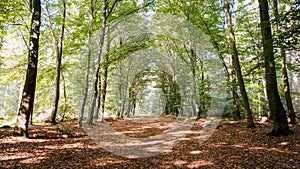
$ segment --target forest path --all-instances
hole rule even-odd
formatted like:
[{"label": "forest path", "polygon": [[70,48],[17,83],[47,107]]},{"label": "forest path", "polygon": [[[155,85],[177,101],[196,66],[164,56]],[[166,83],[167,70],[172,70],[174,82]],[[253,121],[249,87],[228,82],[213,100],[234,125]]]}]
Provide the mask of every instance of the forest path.
[{"label": "forest path", "polygon": [[[265,136],[272,128],[271,124],[267,123],[262,124],[256,123],[257,128],[253,129],[247,129],[244,121],[239,122],[221,121],[219,126],[205,142],[199,142],[199,131],[203,130],[203,125],[206,121],[204,118],[195,123],[188,134],[187,134],[168,151],[144,158],[129,158],[117,155],[102,145],[97,144],[91,139],[83,128],[78,126],[76,122],[65,122],[59,123],[59,127],[48,124],[37,124],[30,126],[30,133],[31,139],[27,139],[20,137],[13,137],[13,128],[7,128],[0,129],[0,168],[300,168],[300,124],[291,127],[295,134],[279,137]],[[147,138],[164,133],[175,120],[169,119],[152,118],[154,119],[146,119],[142,122],[137,119],[115,120],[108,120],[107,123],[116,131],[126,135],[131,138]],[[60,133],[57,128],[66,133],[64,134]]]}]

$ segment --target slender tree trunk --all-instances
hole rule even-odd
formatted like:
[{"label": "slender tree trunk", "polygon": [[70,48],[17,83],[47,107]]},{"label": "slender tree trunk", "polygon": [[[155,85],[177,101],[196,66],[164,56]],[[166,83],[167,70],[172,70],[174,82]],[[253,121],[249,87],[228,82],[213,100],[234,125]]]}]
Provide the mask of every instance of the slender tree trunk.
[{"label": "slender tree trunk", "polygon": [[92,41],[93,29],[94,17],[96,13],[95,8],[94,10],[95,4],[95,0],[90,0],[90,19],[89,23],[88,40],[88,49],[87,62],[85,76],[85,84],[84,93],[82,101],[80,114],[78,119],[78,123],[81,127],[82,124],[84,113],[86,102],[88,94],[89,86],[89,81],[90,67],[92,48]]},{"label": "slender tree trunk", "polygon": [[94,114],[94,119],[99,119],[99,114],[101,107],[101,90],[102,92],[101,87],[101,79],[100,81],[101,77],[99,77],[99,83],[98,88],[99,86],[98,92],[99,90],[100,94],[98,94],[97,101],[96,107],[97,106],[95,111]]},{"label": "slender tree trunk", "polygon": [[[105,110],[105,105],[107,90],[107,80],[108,76],[109,62],[108,64],[109,60],[108,54],[105,58],[104,63],[104,73],[103,78],[102,97],[101,102],[102,100],[101,105],[101,110],[102,112],[101,111],[102,116],[104,116]],[[107,54],[110,50],[110,46],[111,40],[109,36],[108,35],[107,42],[108,40],[107,49]],[[108,30],[109,32],[109,27],[107,28]],[[103,118],[100,120],[103,121]]]},{"label": "slender tree trunk", "polygon": [[190,61],[192,70],[193,80],[193,91],[194,105],[193,107],[194,115],[197,115],[197,119],[200,119],[201,117],[201,109],[198,108],[200,108],[199,104],[199,100],[197,92],[196,74],[197,65],[196,64],[196,55],[195,48],[194,50],[191,46],[190,53]]},{"label": "slender tree trunk", "polygon": [[[104,72],[103,87],[102,100],[101,107],[102,115],[104,115],[105,109],[106,94],[107,90],[107,83],[108,69],[108,65],[105,65]],[[108,62],[108,59],[105,61]]]},{"label": "slender tree trunk", "polygon": [[[295,124],[296,123],[295,118],[295,113],[293,107],[292,99],[290,93],[289,81],[288,79],[287,70],[286,55],[284,46],[280,43],[281,44],[278,44],[280,48],[280,53],[282,60],[282,72],[284,88],[284,92],[287,105],[288,112],[291,124]],[[273,0],[273,9],[274,15],[276,19],[279,19],[280,16],[279,16],[277,0]],[[282,33],[281,27],[278,22],[277,25],[277,29],[278,33]]]},{"label": "slender tree trunk", "polygon": [[[199,119],[201,116],[201,113],[205,119],[207,117],[206,104],[205,99],[203,98],[205,93],[203,91],[199,91],[199,95],[198,97],[200,98],[199,101],[200,99],[198,115]],[[200,61],[200,65],[201,77],[201,83],[204,83],[205,77],[204,72],[204,68],[203,61]]]},{"label": "slender tree trunk", "polygon": [[57,53],[56,62],[56,69],[55,88],[55,97],[54,106],[50,116],[50,120],[52,124],[55,124],[56,122],[56,117],[58,109],[59,100],[60,90],[60,81],[61,69],[61,65],[63,46],[64,31],[65,25],[66,9],[66,5],[65,0],[62,0],[62,22],[60,35],[58,40],[56,36],[52,25],[50,16],[47,5],[46,6],[48,20],[51,33],[53,38],[53,42],[56,49],[56,55]]},{"label": "slender tree trunk", "polygon": [[[101,68],[100,66],[98,81],[98,93],[99,93],[96,100],[97,101],[96,106],[96,110],[94,112],[94,119],[98,119],[99,118],[99,114],[101,107],[101,98],[102,94],[101,96],[102,90],[102,79],[101,72]],[[102,118],[101,121],[103,120]]]},{"label": "slender tree trunk", "polygon": [[251,128],[255,127],[253,120],[252,114],[249,103],[247,93],[245,87],[243,78],[240,66],[237,48],[236,47],[236,43],[234,33],[232,27],[231,14],[230,9],[230,5],[229,0],[224,0],[224,8],[226,16],[227,25],[228,29],[228,34],[231,45],[232,55],[233,66],[236,74],[240,90],[242,98],[242,101],[245,112],[247,116],[247,127]]},{"label": "slender tree trunk", "polygon": [[62,115],[61,122],[65,121],[64,120],[67,109],[67,100],[66,85],[65,78],[63,74],[63,72],[61,72],[63,83],[63,90],[64,102],[64,106]]},{"label": "slender tree trunk", "polygon": [[227,79],[227,82],[232,82],[233,84],[234,85],[229,85],[229,83],[227,83],[227,87],[231,90],[233,98],[234,103],[233,108],[233,116],[240,117],[235,120],[239,120],[241,119],[239,105],[239,100],[237,92],[237,88],[235,86],[236,82],[236,78],[234,73],[230,74],[227,66],[223,56],[222,57],[222,53],[220,53],[220,48],[218,42],[214,39],[210,30],[207,24],[203,18],[201,16],[200,18],[204,25],[207,30],[208,34],[211,36],[212,42],[214,46],[219,53],[219,57],[221,61],[224,68]]},{"label": "slender tree trunk", "polygon": [[33,108],[34,102],[36,82],[37,72],[38,60],[39,38],[40,33],[41,15],[41,4],[40,0],[32,0],[31,3],[32,16],[31,23],[31,28],[29,44],[28,65],[27,69],[25,82],[24,87],[22,94],[22,98],[18,112],[15,128],[15,131],[20,135],[24,135],[27,139],[29,136],[28,128],[30,113]]},{"label": "slender tree trunk", "polygon": [[95,76],[94,77],[94,94],[92,98],[92,101],[89,114],[88,115],[88,125],[93,125],[93,121],[94,111],[96,106],[96,102],[98,95],[98,85],[100,70],[100,63],[102,59],[102,54],[104,42],[106,32],[107,24],[106,18],[107,20],[106,12],[107,14],[107,2],[104,0],[103,9],[102,21],[102,25],[101,32],[102,30],[100,37],[99,52],[97,60]]},{"label": "slender tree trunk", "polygon": [[300,101],[299,96],[299,88],[298,73],[295,69],[297,66],[297,60],[295,60],[299,57],[298,56],[295,50],[292,50],[290,53],[292,67],[291,74],[291,85],[293,97],[293,104],[295,111],[299,113],[300,109],[299,110],[300,106],[299,101]]},{"label": "slender tree trunk", "polygon": [[117,4],[118,0],[115,0],[109,9],[109,0],[103,0],[102,4],[103,6],[102,10],[103,12],[101,19],[102,19],[102,25],[100,39],[99,48],[99,52],[97,60],[96,70],[94,78],[94,96],[93,94],[90,110],[88,116],[88,125],[93,125],[93,121],[94,111],[96,106],[96,102],[98,95],[98,84],[100,72],[101,66],[100,68],[100,63],[102,59],[102,55],[104,42],[106,33],[107,25],[107,20],[109,16],[110,16],[114,9],[116,4]]},{"label": "slender tree trunk", "polygon": [[269,134],[276,135],[286,135],[290,133],[290,131],[288,125],[287,118],[279,95],[276,76],[276,73],[274,57],[273,44],[271,28],[270,23],[269,14],[268,1],[266,0],[259,0],[259,4],[261,23],[261,28],[263,48],[263,54],[265,63],[266,79],[267,94],[269,103],[270,110],[272,114],[273,118],[274,126],[273,131]]},{"label": "slender tree trunk", "polygon": [[[119,96],[118,103],[118,107],[117,118],[119,119],[123,119],[122,108],[122,102],[123,98],[122,98],[123,96],[122,91],[122,87],[123,85],[121,81],[121,71],[123,70],[120,70],[118,85],[118,92]],[[121,65],[120,64],[119,69],[121,69]]]},{"label": "slender tree trunk", "polygon": [[292,82],[292,92],[296,94],[300,93],[299,92],[299,85],[298,76],[298,72],[294,70],[297,66],[297,60],[298,56],[295,50],[292,50],[291,53],[291,63],[293,68],[291,72]]}]

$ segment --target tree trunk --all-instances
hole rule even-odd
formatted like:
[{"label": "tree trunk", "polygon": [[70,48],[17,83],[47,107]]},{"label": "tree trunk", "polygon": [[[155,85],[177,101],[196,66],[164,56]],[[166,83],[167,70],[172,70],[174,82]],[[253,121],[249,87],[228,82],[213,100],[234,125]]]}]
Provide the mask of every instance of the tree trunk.
[{"label": "tree trunk", "polygon": [[239,105],[239,101],[237,93],[237,90],[235,86],[234,86],[236,82],[236,78],[234,74],[230,74],[227,66],[223,56],[222,57],[222,53],[220,53],[220,48],[218,42],[214,39],[210,30],[207,24],[203,18],[201,16],[200,18],[204,25],[207,30],[208,34],[211,36],[212,42],[214,46],[219,53],[219,57],[221,61],[224,68],[227,79],[227,82],[233,82],[233,85],[229,85],[229,83],[227,83],[227,87],[231,90],[233,97],[234,104],[233,108],[233,112],[234,116],[239,117],[239,118],[235,120],[239,120],[241,119]]},{"label": "tree trunk", "polygon": [[78,123],[81,127],[82,123],[84,114],[84,111],[88,94],[89,84],[90,65],[90,64],[92,48],[92,41],[93,29],[94,17],[96,12],[94,9],[95,5],[95,1],[91,0],[90,1],[90,11],[91,9],[90,16],[89,26],[88,37],[88,49],[87,62],[85,76],[85,84],[84,93],[82,101],[80,114],[78,119]]},{"label": "tree trunk", "polygon": [[293,50],[289,53],[291,53],[291,62],[292,66],[291,75],[291,82],[292,80],[291,85],[293,98],[293,102],[294,110],[299,113],[300,109],[298,108],[300,108],[299,99],[299,89],[298,74],[296,70],[295,69],[297,66],[297,60],[295,60],[299,57],[298,56],[295,50]]},{"label": "tree trunk", "polygon": [[65,0],[62,0],[62,21],[61,30],[59,38],[59,40],[57,39],[54,31],[53,26],[51,22],[51,18],[49,13],[47,5],[46,6],[47,16],[49,24],[51,34],[52,34],[54,46],[56,49],[56,55],[57,53],[56,62],[56,69],[55,88],[55,97],[54,106],[50,116],[50,120],[52,124],[56,124],[56,117],[58,109],[59,100],[60,90],[60,83],[61,65],[62,56],[63,46],[64,31],[65,25],[66,9],[66,5]]},{"label": "tree trunk", "polygon": [[[103,84],[102,91],[101,108],[101,112],[102,116],[104,116],[105,110],[105,105],[107,90],[107,82],[108,74],[109,62],[108,64],[109,60],[108,55],[105,57],[104,64],[104,69]],[[110,50],[110,45],[111,41],[110,37],[108,37],[107,52],[108,54]],[[108,30],[109,32],[109,27],[107,28]],[[103,121],[103,118],[100,120]]]},{"label": "tree trunk", "polygon": [[60,74],[62,75],[63,85],[63,90],[64,102],[64,106],[61,119],[61,122],[65,121],[64,120],[67,109],[67,98],[66,87],[66,83],[65,78],[63,74],[63,72]]},{"label": "tree trunk", "polygon": [[299,87],[298,76],[298,72],[294,70],[297,66],[297,60],[298,56],[295,50],[292,50],[291,53],[291,63],[293,68],[291,72],[292,82],[292,92],[296,94],[300,93],[299,92]]},{"label": "tree trunk", "polygon": [[224,0],[224,8],[226,16],[227,25],[228,29],[228,34],[231,46],[232,53],[232,57],[233,65],[238,82],[242,98],[242,102],[243,104],[244,110],[247,116],[247,127],[251,128],[255,127],[253,120],[252,114],[249,103],[247,93],[245,87],[243,78],[240,66],[237,48],[236,45],[235,37],[234,32],[232,28],[233,27],[232,24],[231,17],[229,0]]},{"label": "tree trunk", "polygon": [[32,0],[31,3],[32,16],[31,23],[31,28],[29,44],[28,65],[27,69],[26,78],[23,91],[22,94],[22,98],[18,112],[15,128],[15,130],[19,135],[23,135],[27,138],[29,137],[28,128],[30,113],[33,108],[34,102],[35,91],[36,83],[37,72],[38,60],[39,38],[40,33],[41,9],[41,4],[40,0]]},{"label": "tree trunk", "polygon": [[[291,124],[296,124],[295,117],[295,113],[293,108],[292,99],[290,93],[289,81],[288,80],[287,70],[286,55],[284,46],[280,43],[281,44],[278,44],[280,48],[280,53],[282,60],[282,72],[284,88],[284,92],[287,105],[288,112]],[[278,20],[280,16],[279,16],[277,0],[273,0],[273,9],[275,18]],[[282,32],[281,26],[277,23],[277,30],[280,35]],[[282,38],[280,41],[283,40]]]},{"label": "tree trunk", "polygon": [[[100,94],[99,94],[96,101],[97,101],[96,107],[97,106],[95,111],[94,112],[94,119],[97,119],[95,120],[99,119],[99,115],[101,104],[101,98]],[[98,90],[101,91],[101,89]]]},{"label": "tree trunk", "polygon": [[93,119],[96,102],[98,95],[98,85],[100,70],[100,63],[102,59],[102,55],[104,42],[106,33],[107,25],[107,20],[113,11],[118,0],[115,0],[109,9],[109,1],[107,0],[103,0],[102,4],[103,6],[102,10],[103,12],[101,19],[102,19],[102,26],[101,31],[102,31],[100,36],[99,51],[97,61],[96,70],[94,78],[94,96],[93,94],[90,110],[88,116],[88,125],[93,125]]},{"label": "tree trunk", "polygon": [[106,26],[107,22],[106,19],[107,19],[106,15],[107,9],[107,5],[105,4],[103,4],[104,8],[103,6],[102,24],[100,39],[99,50],[98,58],[97,59],[96,70],[94,78],[94,96],[93,94],[90,110],[88,116],[88,125],[93,125],[93,121],[94,111],[96,106],[96,102],[98,95],[98,84],[100,71],[101,67],[100,68],[100,63],[102,59],[102,54],[104,42],[106,32],[107,24]]},{"label": "tree trunk", "polygon": [[237,120],[241,120],[240,110],[239,105],[239,97],[237,91],[236,84],[235,86],[236,82],[236,77],[234,71],[232,71],[231,79],[232,77],[231,81],[233,84],[231,88],[233,99],[233,116],[234,120],[239,121]]},{"label": "tree trunk", "polygon": [[276,73],[274,57],[273,44],[272,35],[269,17],[268,8],[268,1],[266,0],[259,0],[259,4],[261,24],[260,23],[261,28],[263,48],[263,54],[265,63],[266,81],[267,93],[270,110],[272,114],[273,118],[274,126],[273,131],[269,134],[276,135],[286,135],[290,133],[290,131],[288,125],[287,118],[279,95],[276,76]]}]

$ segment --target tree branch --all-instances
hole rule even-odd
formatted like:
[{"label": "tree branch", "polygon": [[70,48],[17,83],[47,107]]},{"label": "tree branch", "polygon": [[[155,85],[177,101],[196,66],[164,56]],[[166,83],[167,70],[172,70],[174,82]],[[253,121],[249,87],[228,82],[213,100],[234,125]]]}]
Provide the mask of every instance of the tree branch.
[{"label": "tree branch", "polygon": [[57,50],[58,48],[58,44],[56,36],[54,31],[53,26],[51,22],[51,18],[48,7],[48,4],[46,4],[46,12],[47,18],[49,25],[48,25],[50,29],[51,35],[52,33],[53,41],[54,45]]}]

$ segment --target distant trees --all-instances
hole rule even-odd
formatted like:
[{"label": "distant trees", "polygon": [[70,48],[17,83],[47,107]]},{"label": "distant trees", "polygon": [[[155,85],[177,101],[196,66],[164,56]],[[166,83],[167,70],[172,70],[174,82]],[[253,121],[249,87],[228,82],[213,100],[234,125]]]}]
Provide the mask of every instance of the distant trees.
[{"label": "distant trees", "polygon": [[[7,96],[0,99],[0,113],[14,114],[17,108],[16,103],[19,89],[24,80],[26,57],[19,57],[24,55],[24,51],[36,51],[29,52],[28,67],[21,106],[18,112],[18,126],[26,132],[26,125],[27,111],[31,111],[35,115],[42,114],[47,110],[51,122],[55,123],[57,118],[63,118],[74,117],[79,114],[78,122],[81,126],[85,116],[91,126],[100,112],[121,117],[146,110],[147,104],[144,97],[151,91],[147,89],[146,81],[156,81],[157,85],[149,86],[155,90],[159,91],[155,98],[159,98],[160,106],[155,105],[152,109],[158,108],[160,113],[180,115],[185,106],[191,108],[187,112],[198,117],[206,117],[211,104],[211,87],[213,79],[209,74],[203,58],[206,53],[202,53],[203,40],[188,29],[180,31],[180,38],[175,37],[171,34],[164,34],[169,28],[179,30],[180,23],[165,25],[160,21],[162,34],[158,35],[150,34],[135,34],[147,29],[147,24],[135,23],[155,17],[160,13],[169,14],[187,21],[208,36],[213,50],[208,52],[218,53],[219,61],[224,67],[226,79],[227,97],[223,117],[229,117],[238,120],[246,117],[250,128],[254,126],[253,119],[272,114],[275,134],[285,134],[289,132],[286,122],[296,123],[297,102],[292,103],[292,98],[297,98],[299,94],[298,82],[299,74],[299,31],[300,3],[296,1],[281,1],[273,0],[272,10],[269,9],[265,0],[259,0],[260,12],[255,7],[257,1],[238,1],[226,0],[222,1],[178,0],[163,1],[109,0],[69,1],[62,0],[49,2],[45,7],[45,12],[39,19],[50,23],[41,25],[41,32],[36,31],[38,25],[32,21],[35,30],[31,34],[41,34],[39,42],[41,46],[39,64],[38,76],[33,75],[37,68],[37,53],[36,36],[31,36],[29,44],[24,35],[32,29],[29,25],[30,16],[28,11],[23,9],[25,5],[34,7],[34,1],[29,1],[18,0],[1,2],[0,17],[0,72],[1,76],[0,87],[0,94]],[[135,58],[131,56],[150,47],[154,47],[166,53],[167,62],[158,64],[166,64],[154,71],[143,65],[163,59],[148,55],[151,59],[145,62],[139,61],[143,56]],[[182,60],[182,70],[190,70],[191,79],[178,79],[178,74],[182,73],[166,63]],[[123,22],[133,14],[143,9],[152,11],[139,15],[140,19]],[[257,20],[261,16],[261,29],[257,28]],[[64,92],[64,102],[60,101],[59,96]],[[146,79],[134,77],[135,75],[142,72],[147,75],[136,75]],[[267,14],[267,10],[275,15],[271,18]],[[130,57],[132,63],[123,62]],[[181,81],[185,81],[187,85],[180,86]],[[140,66],[138,71],[134,71],[135,66]],[[60,77],[64,82],[63,86],[60,85]],[[36,97],[33,111],[33,96]],[[158,69],[168,69],[164,73]],[[193,92],[187,96],[186,91]],[[34,87],[37,94],[33,95]],[[122,33],[129,27],[128,32]],[[293,76],[288,76],[291,71]],[[31,17],[37,19],[37,15]],[[197,39],[201,39],[197,45]],[[261,33],[263,40],[261,44]],[[15,45],[5,45],[10,43]]]}]

